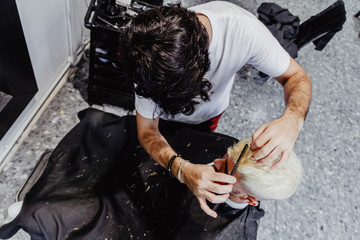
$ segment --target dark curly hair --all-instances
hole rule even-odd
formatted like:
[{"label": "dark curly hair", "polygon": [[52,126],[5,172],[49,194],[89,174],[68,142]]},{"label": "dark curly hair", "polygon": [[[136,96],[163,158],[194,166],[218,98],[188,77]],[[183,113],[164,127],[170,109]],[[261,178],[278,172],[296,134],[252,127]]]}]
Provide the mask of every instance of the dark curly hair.
[{"label": "dark curly hair", "polygon": [[209,39],[208,34],[205,28],[200,22],[195,13],[188,10],[178,5],[162,6],[148,10],[136,16],[132,21],[127,31],[120,41],[122,45],[122,50],[128,63],[127,68],[128,74],[136,84],[135,90],[136,94],[143,97],[152,99],[159,107],[160,115],[173,116],[179,113],[190,115],[194,112],[195,106],[201,100],[206,101],[210,100],[208,93],[212,87],[211,83],[204,78],[205,73],[209,70],[210,64],[208,53]]}]

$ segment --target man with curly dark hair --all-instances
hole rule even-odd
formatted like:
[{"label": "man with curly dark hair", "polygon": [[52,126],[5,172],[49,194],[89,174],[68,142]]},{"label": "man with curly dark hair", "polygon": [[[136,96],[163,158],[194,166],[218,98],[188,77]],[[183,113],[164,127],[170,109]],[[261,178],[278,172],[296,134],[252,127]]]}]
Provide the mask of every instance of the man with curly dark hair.
[{"label": "man with curly dark hair", "polygon": [[[214,131],[220,116],[228,106],[230,93],[236,72],[246,64],[250,64],[268,75],[273,77],[283,85],[286,105],[286,109],[280,118],[264,124],[253,134],[250,146],[254,153],[252,157],[260,164],[270,162],[281,156],[279,161],[273,165],[274,168],[286,161],[292,150],[303,124],[311,98],[311,81],[305,71],[289,55],[280,45],[263,24],[247,11],[231,3],[215,1],[185,9],[178,5],[158,7],[144,12],[134,18],[125,36],[127,51],[126,56],[129,61],[129,72],[135,84],[138,137],[139,141],[152,158],[184,182],[198,199],[202,209],[211,216],[216,217],[216,213],[207,206],[206,200],[215,203],[224,202],[228,197],[236,178],[220,173],[216,173],[212,167],[198,164],[193,164],[181,158],[170,146],[160,132],[158,127],[160,118],[194,125],[199,128]],[[223,186],[217,182],[229,183]]]},{"label": "man with curly dark hair", "polygon": [[[211,88],[211,83],[203,78],[210,68],[210,63],[208,51],[209,41],[208,35],[205,28],[198,19],[195,13],[186,10],[177,5],[173,7],[163,7],[152,10],[139,15],[132,21],[131,27],[127,34],[126,39],[130,41],[127,59],[132,59],[128,67],[133,67],[130,72],[136,84],[136,94],[144,98],[152,99],[158,106],[159,115],[173,116],[179,113],[186,115],[191,115],[195,110],[195,105],[198,104],[200,99],[204,101],[210,100],[208,92]],[[199,96],[198,100],[194,99]]]}]

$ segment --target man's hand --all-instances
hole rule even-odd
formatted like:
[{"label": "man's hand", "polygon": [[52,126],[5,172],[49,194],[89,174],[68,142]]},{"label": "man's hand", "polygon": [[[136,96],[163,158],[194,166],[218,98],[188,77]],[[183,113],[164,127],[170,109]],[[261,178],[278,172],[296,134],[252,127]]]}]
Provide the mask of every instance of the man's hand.
[{"label": "man's hand", "polygon": [[291,57],[288,69],[280,76],[275,78],[279,83],[283,85],[286,108],[282,117],[261,126],[255,132],[252,137],[252,141],[250,145],[251,150],[257,151],[252,157],[259,163],[271,162],[281,155],[281,159],[274,164],[273,163],[272,168],[278,167],[287,160],[299,135],[301,129],[309,107],[311,96],[311,81],[309,77],[302,67]]},{"label": "man's hand", "polygon": [[260,164],[268,163],[272,163],[277,158],[281,155],[280,160],[273,164],[271,168],[276,168],[285,163],[289,156],[292,150],[300,132],[303,123],[298,123],[294,117],[290,116],[283,116],[283,117],[262,125],[256,130],[252,136],[252,141],[250,145],[251,150],[257,152],[252,155],[252,158]]},{"label": "man's hand", "polygon": [[[224,202],[229,196],[229,194],[232,190],[233,185],[236,181],[235,177],[225,174],[221,173],[217,173],[212,166],[197,164],[185,164],[182,170],[182,178],[184,182],[197,198],[203,211],[210,216],[216,218],[218,214],[214,211],[207,205],[206,200],[207,200],[215,204]],[[228,185],[223,185],[214,182],[226,183]]]}]

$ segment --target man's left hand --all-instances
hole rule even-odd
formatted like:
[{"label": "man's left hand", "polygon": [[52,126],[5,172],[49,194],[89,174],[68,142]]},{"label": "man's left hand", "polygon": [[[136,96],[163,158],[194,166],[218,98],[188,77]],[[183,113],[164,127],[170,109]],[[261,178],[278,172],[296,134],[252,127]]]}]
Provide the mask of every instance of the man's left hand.
[{"label": "man's left hand", "polygon": [[253,159],[257,161],[258,164],[272,163],[277,158],[281,155],[280,160],[276,162],[272,165],[272,168],[276,168],[285,163],[289,156],[292,150],[300,132],[302,125],[302,121],[300,124],[297,119],[297,118],[292,115],[284,115],[280,118],[262,125],[256,130],[252,136],[252,141],[250,145],[251,150],[256,151],[252,156]]}]

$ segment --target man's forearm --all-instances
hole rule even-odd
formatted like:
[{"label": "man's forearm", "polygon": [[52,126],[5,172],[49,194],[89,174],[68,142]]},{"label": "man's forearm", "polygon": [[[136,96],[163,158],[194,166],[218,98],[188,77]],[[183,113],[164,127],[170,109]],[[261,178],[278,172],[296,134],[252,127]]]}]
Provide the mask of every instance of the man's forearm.
[{"label": "man's forearm", "polygon": [[[307,74],[295,60],[291,58],[288,69],[280,76],[275,79],[283,85],[286,108],[283,114],[280,118],[264,124],[259,127],[252,135],[252,141],[250,147],[253,151],[257,150],[257,152],[252,155],[252,159],[257,160],[257,163],[271,163],[273,169],[282,165],[289,156],[298,137],[302,127],[309,107],[311,96],[311,82],[309,77]],[[280,160],[275,163],[272,162],[279,156],[281,156]]]},{"label": "man's forearm", "polygon": [[[157,131],[150,131],[139,134],[138,138],[140,143],[143,147],[155,161],[165,168],[168,168],[169,162],[172,156],[176,155],[177,154],[171,147],[161,133]],[[180,157],[174,160],[174,161],[171,168],[173,174],[176,176],[179,166],[182,162],[183,161],[179,161]]]},{"label": "man's forearm", "polygon": [[289,116],[293,117],[300,129],[301,128],[306,117],[308,111],[311,98],[311,82],[309,77],[305,71],[302,71],[295,74],[288,79],[283,86],[284,88],[284,95],[286,106],[283,116]]},{"label": "man's forearm", "polygon": [[[180,175],[178,175],[181,164],[186,163],[185,160],[180,157],[176,157],[172,164],[171,171],[180,181],[184,182],[191,191],[192,191],[199,201],[201,208],[210,216],[216,217],[216,212],[210,209],[206,202],[207,199],[211,202],[216,203],[224,202],[231,191],[232,185],[237,180],[232,176],[215,172],[213,167],[205,165],[188,163],[184,164]],[[141,144],[151,157],[165,168],[168,168],[170,160],[176,153],[167,142],[158,129],[158,123],[159,119],[147,119],[138,114],[137,115],[138,138]],[[219,182],[230,183],[227,185],[220,185],[215,182]]]}]

